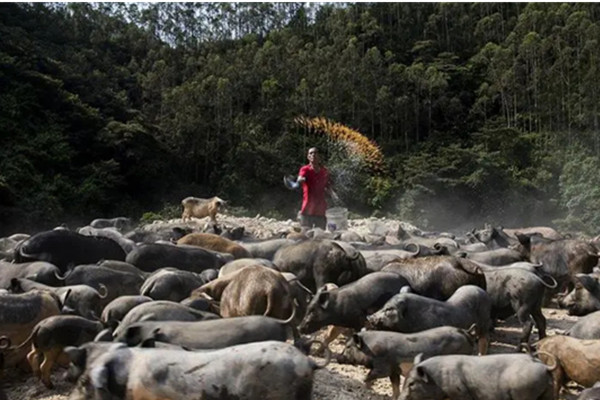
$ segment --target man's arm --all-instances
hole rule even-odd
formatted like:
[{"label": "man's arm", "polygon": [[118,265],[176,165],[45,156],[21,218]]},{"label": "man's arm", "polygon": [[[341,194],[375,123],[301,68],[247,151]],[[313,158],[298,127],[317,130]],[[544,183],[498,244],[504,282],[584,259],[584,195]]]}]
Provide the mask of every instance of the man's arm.
[{"label": "man's arm", "polygon": [[306,167],[304,166],[300,168],[297,179],[297,184],[299,184],[306,181]]}]

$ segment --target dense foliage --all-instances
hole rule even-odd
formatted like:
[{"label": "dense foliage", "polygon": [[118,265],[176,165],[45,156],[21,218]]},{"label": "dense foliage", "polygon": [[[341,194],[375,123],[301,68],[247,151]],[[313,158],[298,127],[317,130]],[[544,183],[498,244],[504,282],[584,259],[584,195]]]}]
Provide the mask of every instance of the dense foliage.
[{"label": "dense foliage", "polygon": [[[18,226],[42,227],[68,220],[81,221],[97,216],[134,215],[175,205],[186,195],[207,196],[217,194],[250,211],[290,218],[298,208],[299,194],[284,190],[280,177],[294,173],[305,160],[306,149],[315,144],[325,148],[344,204],[357,213],[389,213],[430,228],[469,227],[475,223],[548,224],[595,233],[600,226],[599,129],[600,5],[591,3],[378,3],[341,4],[269,3],[18,3],[2,3],[0,9],[0,217],[3,232]],[[385,157],[386,171],[375,174],[337,143],[293,123],[298,116],[327,118],[362,133],[379,145]]]}]

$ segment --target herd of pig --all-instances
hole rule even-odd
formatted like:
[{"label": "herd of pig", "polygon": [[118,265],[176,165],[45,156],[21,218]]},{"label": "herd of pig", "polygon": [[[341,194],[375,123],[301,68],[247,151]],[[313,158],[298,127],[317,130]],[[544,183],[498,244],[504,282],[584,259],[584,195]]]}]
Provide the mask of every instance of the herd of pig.
[{"label": "herd of pig", "polygon": [[[332,362],[366,366],[369,371],[364,381],[368,388],[376,378],[390,378],[394,399],[509,400],[558,399],[561,389],[571,381],[587,388],[578,399],[600,399],[600,343],[600,274],[594,271],[599,255],[596,240],[573,239],[546,227],[511,229],[489,226],[459,235],[403,229],[367,235],[351,230],[328,232],[317,228],[304,232],[290,230],[268,239],[257,239],[251,231],[217,225],[213,214],[203,229],[192,229],[189,223],[154,231],[134,226],[128,218],[99,219],[75,231],[62,227],[30,235],[20,233],[0,239],[0,369],[19,368],[38,376],[46,387],[53,388],[51,371],[58,365],[68,367],[64,377],[74,383],[70,399],[262,399],[311,399],[314,371]],[[523,330],[512,354],[486,354],[496,322],[515,315]],[[568,309],[570,314],[583,316],[565,335],[546,336],[546,321],[541,307],[550,304]],[[341,334],[346,344],[340,353],[331,352],[328,345]],[[535,324],[538,340],[530,338]],[[0,388],[0,399],[7,398]],[[322,363],[313,357],[324,356]]]}]

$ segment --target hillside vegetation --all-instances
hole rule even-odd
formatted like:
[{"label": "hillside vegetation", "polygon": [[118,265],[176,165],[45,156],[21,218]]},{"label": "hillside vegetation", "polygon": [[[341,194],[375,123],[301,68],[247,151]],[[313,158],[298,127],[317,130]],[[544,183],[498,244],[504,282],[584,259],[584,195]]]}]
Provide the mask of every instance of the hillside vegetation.
[{"label": "hillside vegetation", "polygon": [[[488,222],[510,225],[552,224],[562,228],[597,233],[600,223],[600,116],[600,4],[586,3],[372,3],[323,5],[299,3],[2,3],[0,13],[0,230],[8,232],[15,227],[48,227],[63,221],[84,221],[97,216],[141,215],[145,212],[175,213],[182,197],[219,195],[232,201],[238,212],[293,218],[300,194],[286,191],[281,182],[282,175],[296,173],[311,145],[323,148],[343,202],[354,213],[387,215],[408,220],[426,228],[450,229]],[[349,128],[376,142],[383,155],[384,168],[373,170],[353,146],[297,123],[298,119],[320,117]]]}]

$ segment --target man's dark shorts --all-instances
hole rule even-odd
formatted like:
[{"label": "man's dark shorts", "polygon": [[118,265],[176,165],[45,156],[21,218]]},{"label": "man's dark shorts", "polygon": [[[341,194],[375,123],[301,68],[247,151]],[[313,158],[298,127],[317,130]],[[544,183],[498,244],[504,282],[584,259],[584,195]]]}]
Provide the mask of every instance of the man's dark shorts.
[{"label": "man's dark shorts", "polygon": [[306,215],[300,214],[300,223],[302,227],[306,227],[310,229],[310,228],[317,227],[323,229],[327,228],[326,227],[326,217],[324,216]]}]

